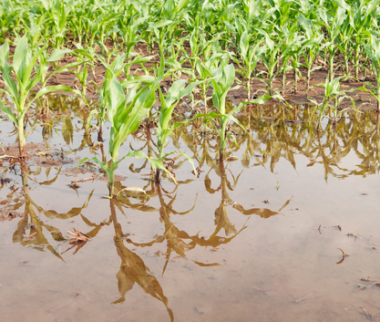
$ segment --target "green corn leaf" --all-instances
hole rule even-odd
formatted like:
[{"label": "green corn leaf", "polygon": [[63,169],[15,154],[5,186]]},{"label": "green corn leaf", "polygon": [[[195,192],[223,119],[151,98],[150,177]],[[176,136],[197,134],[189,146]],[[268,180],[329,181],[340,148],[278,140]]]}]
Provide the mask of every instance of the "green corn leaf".
[{"label": "green corn leaf", "polygon": [[192,159],[188,156],[180,151],[177,151],[177,153],[184,157],[189,161],[193,168],[195,174],[196,172],[197,174],[197,171],[194,163]]},{"label": "green corn leaf", "polygon": [[245,30],[241,36],[240,41],[240,48],[242,56],[246,57],[249,47],[249,39],[248,30]]},{"label": "green corn leaf", "polygon": [[154,54],[153,56],[139,57],[134,59],[130,64],[141,64],[146,63],[152,60],[155,56]]},{"label": "green corn leaf", "polygon": [[17,121],[16,117],[8,106],[5,106],[3,102],[0,101],[0,108],[2,112],[6,114],[13,123],[17,126]]},{"label": "green corn leaf", "polygon": [[[351,11],[351,7],[343,0],[331,0],[335,3],[341,8],[342,8],[348,11]],[[338,12],[337,14],[339,14]]]},{"label": "green corn leaf", "polygon": [[165,21],[161,21],[154,23],[149,23],[148,31],[149,30],[151,30],[163,27],[171,24],[172,23],[174,22],[170,20],[163,20]]},{"label": "green corn leaf", "polygon": [[[30,85],[31,82],[28,80],[30,80],[33,68],[35,68],[36,63],[38,59],[47,47],[47,45],[44,45],[38,52],[38,53],[34,55],[30,62],[29,61],[21,76],[22,78],[18,80],[21,80],[23,84],[27,84],[28,82],[27,91],[31,89],[32,88]],[[39,81],[42,74],[42,69],[41,72],[38,76],[39,77],[38,80]],[[46,69],[45,73],[47,71]]]},{"label": "green corn leaf", "polygon": [[225,114],[226,117],[231,121],[235,123],[241,127],[245,132],[246,130],[246,129],[235,117],[230,114]]},{"label": "green corn leaf", "polygon": [[23,77],[24,71],[29,63],[27,57],[28,59],[28,53],[29,49],[27,40],[26,35],[21,38],[16,47],[13,59],[13,68],[17,76],[18,80],[22,81]]},{"label": "green corn leaf", "polygon": [[49,58],[48,57],[48,62],[52,62],[56,61],[60,59],[67,53],[71,53],[73,51],[69,49],[54,49]]},{"label": "green corn leaf", "polygon": [[226,137],[226,141],[224,142],[228,142],[227,141],[231,136],[233,139],[233,141],[238,148],[240,148],[240,146],[237,141],[236,138],[236,137],[233,133],[229,133]]},{"label": "green corn leaf", "polygon": [[162,161],[162,160],[154,158],[148,158],[147,160],[156,168],[157,168],[163,171],[172,178],[172,179],[177,185],[177,182],[175,178],[166,168]]},{"label": "green corn leaf", "polygon": [[179,1],[176,5],[174,11],[174,13],[178,13],[179,12],[188,5],[190,0],[179,0]]},{"label": "green corn leaf", "polygon": [[125,88],[129,88],[133,85],[140,84],[150,84],[154,83],[156,79],[152,76],[146,75],[142,76],[136,76],[129,79],[128,78],[122,81],[121,82],[122,87]]},{"label": "green corn leaf", "polygon": [[109,75],[106,80],[102,89],[105,93],[103,98],[109,120],[114,126],[114,117],[117,112],[118,108],[123,108],[125,105],[125,96],[121,85],[115,76]]},{"label": "green corn leaf", "polygon": [[7,62],[9,55],[9,47],[8,43],[6,43],[0,47],[0,70],[2,73],[2,78],[4,79],[6,87],[11,96],[13,96],[17,102],[19,98],[19,95],[16,83],[15,82],[11,76],[11,68],[9,64]]},{"label": "green corn leaf", "polygon": [[152,87],[145,87],[140,90],[134,99],[127,108],[124,109],[123,102],[117,107],[116,112],[113,117],[113,128],[112,128],[114,132],[112,138],[113,140],[111,145],[110,143],[110,154],[114,161],[117,160],[118,150],[122,143],[128,135],[134,132],[138,127],[142,118],[146,115],[151,107],[155,101],[155,87],[151,86]]}]

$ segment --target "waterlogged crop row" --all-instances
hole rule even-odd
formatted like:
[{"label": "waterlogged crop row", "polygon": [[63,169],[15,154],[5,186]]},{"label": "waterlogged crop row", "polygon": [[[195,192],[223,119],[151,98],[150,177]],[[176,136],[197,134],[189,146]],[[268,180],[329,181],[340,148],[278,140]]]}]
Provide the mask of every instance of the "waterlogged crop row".
[{"label": "waterlogged crop row", "polygon": [[[156,170],[156,182],[160,181],[161,170],[171,175],[164,163],[168,155],[163,148],[175,129],[185,122],[172,123],[173,110],[183,98],[189,96],[194,103],[194,91],[201,92],[205,113],[192,117],[203,119],[204,127],[214,127],[220,141],[219,159],[223,160],[227,143],[233,141],[237,144],[234,133],[228,131],[230,121],[245,129],[233,115],[246,104],[262,104],[272,98],[285,102],[282,96],[287,90],[287,76],[290,71],[293,75],[293,88],[297,93],[297,84],[302,75],[300,69],[305,67],[308,91],[312,73],[325,64],[328,68],[328,76],[325,83],[325,94],[322,103],[310,99],[315,106],[311,118],[318,109],[318,128],[327,111],[336,120],[342,112],[338,107],[349,91],[340,89],[340,80],[347,79],[357,80],[361,75],[372,75],[376,78],[358,89],[370,92],[380,104],[380,46],[379,33],[380,0],[364,1],[309,1],[305,0],[287,1],[234,1],[230,0],[210,1],[169,0],[165,1],[120,1],[70,0],[13,1],[5,0],[0,3],[0,43],[0,64],[1,80],[13,104],[13,109],[4,102],[0,103],[1,109],[15,125],[18,131],[20,155],[23,155],[27,135],[33,128],[25,132],[24,118],[29,108],[38,102],[43,113],[47,113],[49,105],[46,94],[56,91],[68,91],[80,96],[84,109],[90,106],[86,96],[89,83],[88,76],[92,71],[96,82],[95,65],[100,63],[107,69],[100,89],[94,82],[101,106],[89,112],[85,122],[87,130],[93,117],[98,119],[98,140],[102,141],[103,125],[106,117],[110,123],[109,161],[94,159],[109,177],[110,196],[114,195],[114,172],[125,157],[133,156],[147,159]],[[157,154],[155,158],[139,152],[131,152],[119,159],[118,151],[123,141],[138,128],[143,118],[152,114],[152,107],[159,98],[161,107],[157,124]],[[242,84],[247,89],[247,100],[230,111],[226,111],[226,98],[234,83]],[[61,72],[74,73],[79,85],[74,89],[63,85],[47,86],[49,78]],[[258,79],[266,84],[266,93],[253,100],[252,79]],[[135,51],[139,43],[145,43],[152,54],[145,57]],[[163,93],[161,86],[163,79],[173,79],[172,85]],[[60,59],[68,56],[76,60],[66,65],[60,64]],[[151,62],[155,56],[159,56],[159,62],[148,68],[146,63]],[[283,88],[274,88],[274,81],[279,78]],[[131,72],[131,65],[139,65],[139,73]],[[340,77],[335,77],[337,67],[344,71]],[[210,98],[215,110],[208,112]],[[8,44],[16,46],[13,56]],[[264,72],[257,69],[259,63],[265,67]],[[212,98],[206,96],[212,87]],[[121,82],[120,74],[126,76]],[[154,55],[156,47],[159,53]]]}]

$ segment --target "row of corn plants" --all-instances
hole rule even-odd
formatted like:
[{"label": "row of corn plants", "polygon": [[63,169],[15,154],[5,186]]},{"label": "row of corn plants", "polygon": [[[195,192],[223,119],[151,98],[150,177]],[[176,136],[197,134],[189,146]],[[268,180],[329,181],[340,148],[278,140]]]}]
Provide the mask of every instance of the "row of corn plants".
[{"label": "row of corn plants", "polygon": [[[232,53],[241,65],[239,71],[245,79],[249,100],[251,78],[258,77],[260,73],[256,70],[257,63],[261,62],[265,67],[266,82],[269,92],[273,90],[272,85],[279,73],[283,74],[283,84],[286,80],[286,74],[292,70],[294,74],[294,86],[296,90],[299,70],[302,66],[312,71],[314,58],[321,57],[328,68],[331,81],[337,68],[341,69],[342,77],[359,79],[361,73],[373,72],[370,55],[365,49],[366,45],[371,44],[371,35],[378,35],[380,8],[378,0],[331,0],[325,1],[301,0],[291,1],[287,0],[265,1],[242,0],[238,1],[226,0],[192,0],[144,1],[140,0],[120,1],[105,1],[81,0],[71,1],[63,0],[19,1],[4,0],[0,5],[0,14],[1,20],[0,39],[18,38],[20,34],[30,33],[33,44],[46,40],[55,48],[61,48],[67,43],[91,47],[111,41],[117,49],[126,52],[128,60],[138,44],[144,42],[153,50],[155,42],[165,46],[165,53],[180,58],[179,64],[190,60],[194,71],[197,57],[207,54],[208,43],[218,41],[222,48]],[[156,25],[163,26],[157,34]]]}]

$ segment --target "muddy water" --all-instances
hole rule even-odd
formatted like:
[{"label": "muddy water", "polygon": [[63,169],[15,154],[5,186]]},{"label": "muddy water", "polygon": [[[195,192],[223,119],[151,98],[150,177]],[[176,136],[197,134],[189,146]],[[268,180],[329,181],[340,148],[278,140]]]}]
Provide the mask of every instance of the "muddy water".
[{"label": "muddy water", "polygon": [[[239,161],[225,162],[223,167],[215,160],[217,141],[211,132],[204,131],[200,122],[178,129],[166,148],[168,152],[180,150],[186,153],[202,171],[199,178],[194,177],[190,163],[181,158],[172,166],[179,184],[177,188],[169,178],[164,178],[161,188],[150,181],[150,166],[141,160],[126,159],[118,169],[117,188],[142,187],[150,197],[133,198],[123,193],[116,202],[100,198],[108,193],[107,184],[97,166],[87,163],[78,171],[75,164],[85,156],[103,158],[100,145],[91,147],[96,141],[96,131],[85,137],[77,102],[67,98],[51,99],[52,113],[74,112],[48,119],[58,132],[37,128],[29,137],[27,141],[42,144],[43,150],[54,156],[35,156],[28,164],[29,194],[22,193],[19,166],[3,162],[0,178],[9,178],[12,182],[0,184],[0,198],[3,209],[22,214],[13,219],[0,222],[0,295],[0,314],[4,321],[312,321],[358,321],[375,320],[380,313],[380,290],[375,281],[380,279],[379,188],[379,127],[374,114],[348,114],[335,125],[325,120],[319,134],[306,123],[310,111],[304,106],[297,106],[292,109],[272,106],[244,110],[237,116],[249,130],[248,135],[233,127],[240,148],[231,145],[228,150],[230,156],[239,156]],[[119,155],[126,154],[131,148],[155,155],[155,130],[142,128],[123,145]],[[1,141],[5,149],[16,141],[14,128],[7,120],[1,123]],[[85,244],[71,244],[63,239],[73,227],[93,238]],[[98,176],[95,180],[77,183],[81,188],[73,189],[68,186],[72,180],[90,178],[95,172]],[[109,138],[106,124],[105,139]]]}]

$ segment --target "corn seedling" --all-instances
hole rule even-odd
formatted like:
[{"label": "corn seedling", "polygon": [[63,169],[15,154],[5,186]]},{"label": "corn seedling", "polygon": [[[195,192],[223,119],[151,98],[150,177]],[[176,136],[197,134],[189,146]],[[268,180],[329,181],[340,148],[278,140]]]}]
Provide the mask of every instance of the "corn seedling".
[{"label": "corn seedling", "polygon": [[[174,109],[182,98],[190,94],[193,90],[200,82],[192,82],[186,87],[186,80],[179,80],[174,82],[172,86],[168,91],[165,98],[160,88],[159,90],[160,94],[161,107],[157,131],[157,147],[159,156],[158,160],[163,163],[164,159],[170,154],[164,154],[164,148],[169,137],[173,132],[176,128],[183,124],[183,122],[178,122],[172,125],[171,124],[172,114]],[[161,169],[157,167],[155,179],[156,183],[160,183],[160,175]],[[192,164],[195,170],[192,160],[180,152],[181,155],[186,157]]]},{"label": "corn seedling", "polygon": [[[109,162],[100,161],[95,157],[91,159],[96,163],[99,164],[106,173],[109,180],[109,195],[112,199],[114,195],[114,173],[121,161],[128,157],[134,156],[138,158],[145,158],[149,160],[154,167],[167,171],[163,164],[158,160],[147,156],[139,151],[131,151],[125,156],[118,160],[118,154],[120,146],[127,137],[138,129],[140,122],[146,115],[155,102],[155,92],[162,78],[157,78],[154,82],[145,87],[141,81],[137,82],[130,90],[126,97],[124,93],[123,87],[117,79],[114,71],[119,71],[125,56],[124,54],[113,66],[107,66],[107,75],[105,85],[102,89],[102,99],[106,106],[106,113],[111,124],[110,129],[109,155],[111,159]],[[89,158],[85,158],[80,161],[79,166],[88,159]]]},{"label": "corn seedling", "polygon": [[[371,35],[371,43],[365,46],[365,50],[372,62],[372,70],[376,78],[376,84],[374,85],[368,82],[365,83],[363,87],[359,87],[358,90],[362,90],[370,93],[370,95],[374,97],[377,101],[377,112],[380,112],[380,40],[375,33]],[[367,89],[366,84],[368,87]]]},{"label": "corn seedling", "polygon": [[307,91],[309,91],[310,87],[311,73],[322,68],[322,66],[313,66],[316,58],[320,51],[320,45],[323,39],[323,35],[318,33],[312,22],[304,17],[303,15],[299,15],[299,21],[301,25],[305,30],[306,40],[303,45],[304,51],[302,51],[302,55],[304,59],[304,63],[303,65],[307,70]]},{"label": "corn seedling", "polygon": [[276,44],[269,36],[267,33],[263,32],[266,39],[265,44],[263,47],[263,51],[260,57],[261,57],[263,63],[267,70],[266,72],[268,80],[260,80],[266,85],[267,89],[269,95],[273,95],[275,91],[273,87],[273,83],[276,77],[280,71],[279,69],[276,70],[277,66],[280,62],[281,58],[280,52],[282,44],[285,40],[280,41]]},{"label": "corn seedling", "polygon": [[[18,132],[19,152],[23,157],[25,147],[26,137],[31,131],[24,133],[24,122],[25,114],[35,101],[41,97],[53,91],[61,91],[72,92],[72,89],[63,85],[43,87],[36,94],[33,99],[29,99],[32,90],[41,80],[47,69],[40,68],[36,63],[46,48],[46,45],[34,53],[29,47],[26,36],[23,36],[20,40],[16,47],[11,66],[8,64],[9,50],[8,42],[0,47],[0,69],[5,87],[5,91],[11,98],[15,107],[15,114],[11,109],[0,102],[0,108],[16,126]],[[63,56],[62,51],[53,51],[48,61],[55,61]],[[17,83],[12,77],[12,72],[16,77]]]},{"label": "corn seedling", "polygon": [[240,55],[242,63],[241,64],[239,59],[233,59],[238,64],[240,68],[237,72],[241,73],[244,77],[246,82],[245,86],[247,91],[247,100],[250,101],[251,99],[251,79],[252,75],[256,70],[256,68],[263,50],[263,47],[261,47],[263,40],[259,41],[252,45],[251,44],[252,35],[246,29],[242,34],[240,40]]},{"label": "corn seedling", "polygon": [[325,83],[318,84],[317,86],[321,86],[325,88],[324,96],[323,100],[320,104],[315,100],[311,98],[308,99],[315,105],[313,109],[310,118],[311,120],[317,108],[319,111],[318,120],[318,124],[317,129],[319,129],[321,125],[321,121],[325,114],[325,110],[329,107],[329,110],[333,112],[334,119],[333,120],[334,124],[336,124],[338,115],[342,114],[346,109],[339,110],[339,106],[345,98],[349,98],[353,103],[355,108],[355,103],[352,98],[346,95],[347,92],[353,92],[355,89],[340,91],[340,77],[336,78],[330,82],[329,80],[329,76],[327,76]]},{"label": "corn seedling", "polygon": [[198,72],[198,78],[202,83],[201,87],[203,96],[205,111],[206,115],[208,112],[207,103],[208,99],[207,94],[208,89],[211,83],[210,75],[211,75],[217,70],[225,67],[228,63],[230,56],[228,53],[222,53],[218,52],[210,55],[208,50],[204,54],[204,61],[198,60],[196,64],[196,68]]},{"label": "corn seedling", "polygon": [[[244,126],[232,115],[241,109],[244,105],[251,104],[263,104],[272,97],[268,95],[264,95],[253,101],[247,102],[243,102],[229,112],[226,112],[226,98],[235,78],[235,69],[233,64],[229,64],[222,68],[220,68],[214,71],[211,78],[213,89],[213,95],[212,97],[214,106],[218,111],[220,113],[211,112],[207,114],[198,114],[197,117],[206,117],[206,119],[212,120],[212,123],[218,133],[220,142],[219,149],[219,159],[223,160],[226,146],[229,138],[233,138],[235,144],[238,144],[233,133],[227,133],[227,128],[230,121],[235,123],[245,130]],[[219,119],[219,125],[215,121]]]},{"label": "corn seedling", "polygon": [[326,50],[325,51],[324,58],[328,61],[329,67],[330,83],[334,78],[334,59],[337,52],[339,48],[336,42],[336,40],[339,36],[342,25],[347,16],[345,7],[338,6],[337,10],[332,21],[330,22],[325,8],[320,8],[318,12],[319,12],[320,18],[324,27],[326,28],[328,36],[327,42],[324,45]]}]

